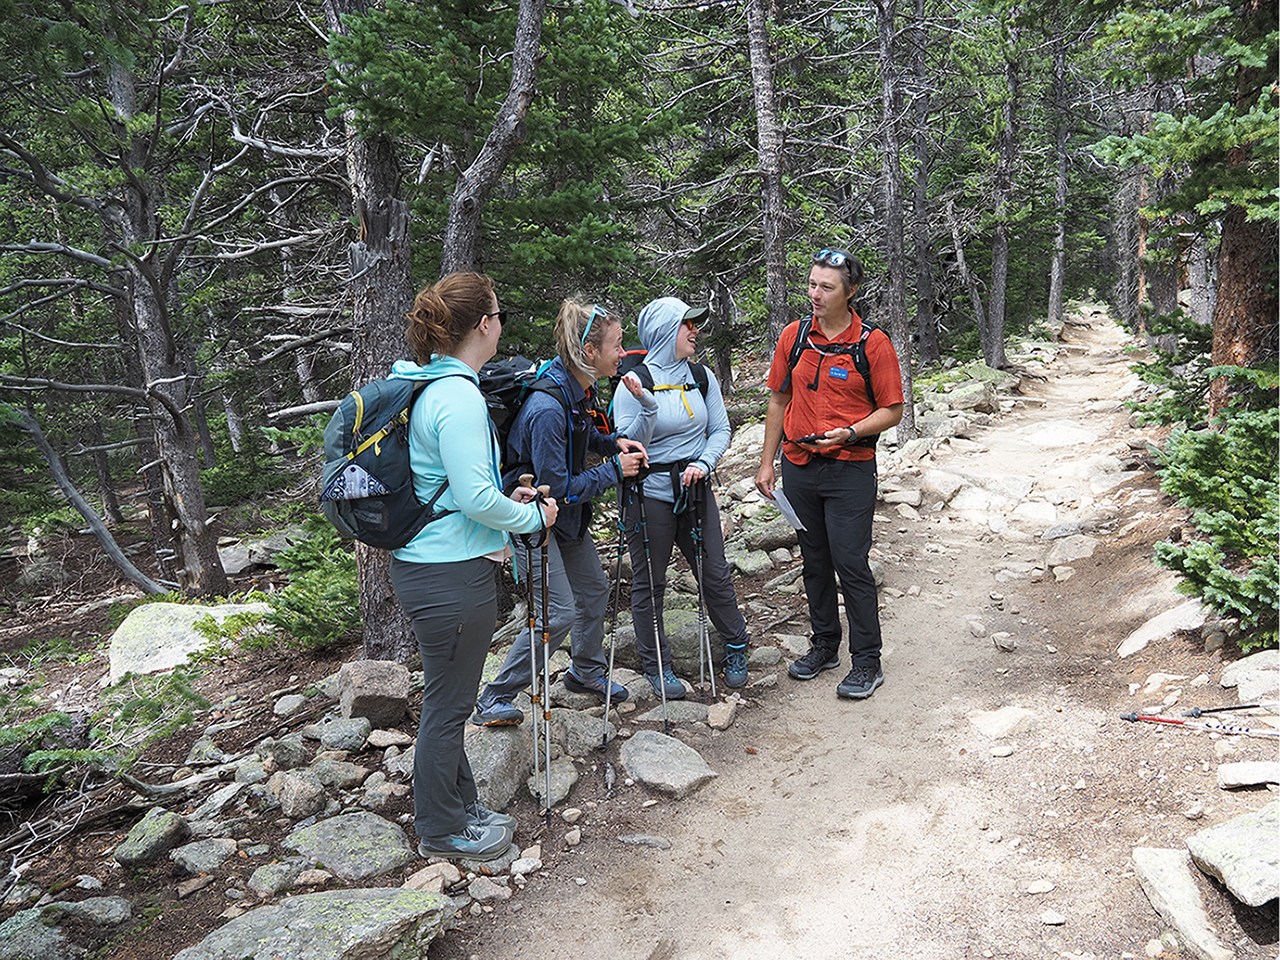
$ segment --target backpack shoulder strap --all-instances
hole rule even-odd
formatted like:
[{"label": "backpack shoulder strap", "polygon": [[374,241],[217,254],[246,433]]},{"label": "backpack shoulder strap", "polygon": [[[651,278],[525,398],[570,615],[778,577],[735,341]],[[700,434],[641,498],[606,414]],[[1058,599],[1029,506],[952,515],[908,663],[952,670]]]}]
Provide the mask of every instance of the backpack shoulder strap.
[{"label": "backpack shoulder strap", "polygon": [[702,396],[705,402],[709,389],[709,368],[704,364],[691,361],[689,365],[695,381]]},{"label": "backpack shoulder strap", "polygon": [[871,321],[864,319],[857,347],[853,354],[853,360],[855,368],[864,379],[867,395],[873,409],[877,406],[871,375],[869,360],[866,355],[865,344],[871,333],[882,329],[878,325]]},{"label": "backpack shoulder strap", "polygon": [[779,392],[786,393],[791,389],[792,373],[803,351],[808,345],[808,341],[812,326],[812,316],[801,319],[799,323],[795,339],[791,348],[788,363],[788,372]]}]

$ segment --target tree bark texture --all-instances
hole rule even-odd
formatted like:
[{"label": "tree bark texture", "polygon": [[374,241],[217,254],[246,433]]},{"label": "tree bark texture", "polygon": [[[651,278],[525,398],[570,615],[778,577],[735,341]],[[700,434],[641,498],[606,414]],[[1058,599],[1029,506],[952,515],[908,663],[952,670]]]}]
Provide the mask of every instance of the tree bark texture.
[{"label": "tree bark texture", "polygon": [[986,365],[997,369],[1007,364],[1004,347],[1004,336],[1009,255],[1009,238],[1013,171],[1017,152],[1016,127],[1020,77],[1020,66],[1017,60],[1017,29],[1012,27],[1005,64],[1006,99],[1001,109],[1002,121],[997,140],[997,163],[995,177],[995,225],[993,235],[990,298],[986,324],[979,327],[981,345]]},{"label": "tree bark texture", "polygon": [[912,64],[918,90],[912,102],[915,124],[913,143],[916,161],[913,188],[912,242],[915,268],[916,310],[915,324],[918,340],[918,353],[922,362],[936,362],[940,357],[936,312],[936,299],[932,266],[933,252],[930,231],[930,204],[928,194],[928,178],[932,160],[929,145],[930,79],[926,56],[927,46],[925,0],[915,0],[915,19]]},{"label": "tree bark texture", "polygon": [[443,244],[441,276],[460,270],[475,269],[480,262],[481,213],[485,200],[518,147],[526,139],[525,119],[536,91],[536,80],[540,55],[540,41],[547,0],[521,0],[519,9],[512,61],[512,73],[507,95],[491,130],[475,159],[457,180],[451,199]]},{"label": "tree bark texture", "polygon": [[1066,102],[1066,59],[1064,42],[1059,35],[1054,42],[1054,71],[1053,96],[1055,108],[1060,112],[1055,134],[1056,171],[1055,178],[1055,220],[1053,257],[1051,261],[1048,318],[1049,324],[1061,324],[1064,313],[1064,291],[1066,267],[1066,232],[1068,177],[1068,157],[1067,152],[1069,128],[1063,106]]},{"label": "tree bark texture", "polygon": [[[1211,357],[1212,365],[1256,366],[1266,363],[1273,365],[1277,355],[1277,314],[1280,304],[1277,297],[1276,274],[1278,234],[1276,224],[1247,220],[1243,208],[1231,207],[1224,219],[1218,258],[1218,280]],[[1221,412],[1231,399],[1229,381],[1220,377],[1210,385],[1208,412],[1211,417]]]},{"label": "tree bark texture", "polygon": [[[881,81],[883,143],[882,150],[882,178],[884,201],[884,236],[886,268],[886,289],[883,301],[885,312],[884,323],[899,355],[904,398],[911,399],[913,386],[913,347],[906,309],[903,180],[900,158],[901,142],[900,122],[901,100],[898,69],[895,62],[894,31],[897,7],[896,0],[879,0],[876,4]],[[906,440],[915,438],[914,403],[909,402],[904,405],[902,420],[898,428],[899,437]]]},{"label": "tree bark texture", "polygon": [[761,186],[763,248],[766,274],[766,304],[771,345],[776,343],[789,319],[786,292],[786,238],[783,224],[782,139],[777,120],[773,79],[764,0],[747,0],[746,7],[748,40],[757,131],[757,141]]},{"label": "tree bark texture", "polygon": [[[206,504],[199,476],[198,437],[187,412],[191,398],[167,300],[176,248],[167,252],[127,258],[127,285],[131,324],[147,393],[165,501],[182,564],[176,575],[186,591],[196,595],[226,595],[230,587],[217,552],[216,538],[207,522]],[[120,161],[135,173],[124,180],[119,207],[103,207],[104,225],[120,250],[144,250],[163,237],[158,210],[162,189],[146,176],[155,163],[148,132],[127,132],[126,123],[135,117],[136,78],[116,62],[109,69],[109,87],[112,104],[120,118],[119,137],[130,146]]]},{"label": "tree bark texture", "polygon": [[[346,155],[354,211],[360,224],[358,236],[348,249],[353,336],[352,347],[352,383],[354,389],[387,375],[394,361],[407,355],[404,315],[413,302],[410,251],[410,220],[407,205],[399,195],[399,168],[392,140],[379,132],[362,138],[350,113],[345,119]],[[368,659],[407,662],[418,652],[410,623],[394,594],[390,576],[390,552],[356,543],[359,599],[364,632],[363,655]],[[342,31],[341,16],[366,12],[370,6],[360,0],[326,0],[325,9],[331,32]]]},{"label": "tree bark texture", "polygon": [[948,198],[945,209],[957,262],[957,267],[962,285],[969,295],[977,326],[980,331],[985,327],[985,315],[982,297],[975,278],[968,267],[964,251],[964,245],[958,221],[955,215],[954,202]]}]

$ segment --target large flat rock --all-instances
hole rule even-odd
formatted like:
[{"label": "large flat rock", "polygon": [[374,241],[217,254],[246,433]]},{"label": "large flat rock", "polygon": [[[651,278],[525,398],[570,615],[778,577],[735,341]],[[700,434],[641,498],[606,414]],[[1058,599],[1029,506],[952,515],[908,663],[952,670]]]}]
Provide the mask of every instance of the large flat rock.
[{"label": "large flat rock", "polygon": [[1206,913],[1190,867],[1188,853],[1183,850],[1147,848],[1134,848],[1133,857],[1139,882],[1155,911],[1181,935],[1189,951],[1201,960],[1231,960],[1235,954],[1219,942]]},{"label": "large flat rock", "polygon": [[453,912],[450,900],[440,893],[393,888],[328,891],[289,898],[276,905],[262,906],[233,920],[204,938],[200,943],[176,954],[173,960],[276,960],[290,958],[310,960],[353,960],[357,958],[426,957],[427,948]]},{"label": "large flat rock", "polygon": [[1203,871],[1221,880],[1235,898],[1248,905],[1256,907],[1280,896],[1280,817],[1280,801],[1274,801],[1259,810],[1238,816],[1227,822],[1205,829],[1188,838],[1187,845],[1193,859]]}]

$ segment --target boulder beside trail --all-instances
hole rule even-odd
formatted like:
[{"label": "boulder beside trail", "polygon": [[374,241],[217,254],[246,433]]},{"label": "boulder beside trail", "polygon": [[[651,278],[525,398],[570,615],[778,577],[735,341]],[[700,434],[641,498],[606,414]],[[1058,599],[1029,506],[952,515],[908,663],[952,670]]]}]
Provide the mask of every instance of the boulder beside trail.
[{"label": "boulder beside trail", "polygon": [[220,623],[235,614],[248,613],[264,614],[270,609],[266,603],[226,604],[213,606],[167,603],[148,603],[135,608],[120,625],[112,636],[109,655],[110,666],[109,681],[116,684],[126,673],[147,674],[164,671],[187,663],[191,655],[204,647],[209,641],[193,625],[207,615]]},{"label": "boulder beside trail", "polygon": [[453,914],[451,900],[439,893],[392,888],[329,891],[292,897],[277,904],[257,908],[227,923],[196,945],[179,952],[173,960],[273,960],[284,957],[312,960],[349,960],[356,957],[425,957],[427,948]]},{"label": "boulder beside trail", "polygon": [[626,742],[621,749],[620,758],[629,775],[637,781],[678,799],[686,796],[717,776],[697,751],[678,740],[650,730],[641,730]]}]

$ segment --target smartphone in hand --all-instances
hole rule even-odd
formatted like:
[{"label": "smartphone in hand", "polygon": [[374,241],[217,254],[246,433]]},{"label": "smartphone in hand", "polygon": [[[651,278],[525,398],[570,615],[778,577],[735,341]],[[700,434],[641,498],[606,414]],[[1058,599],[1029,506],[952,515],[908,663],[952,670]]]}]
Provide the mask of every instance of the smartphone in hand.
[{"label": "smartphone in hand", "polygon": [[798,443],[813,443],[825,441],[831,439],[824,434],[816,434],[795,439],[793,442]]}]

